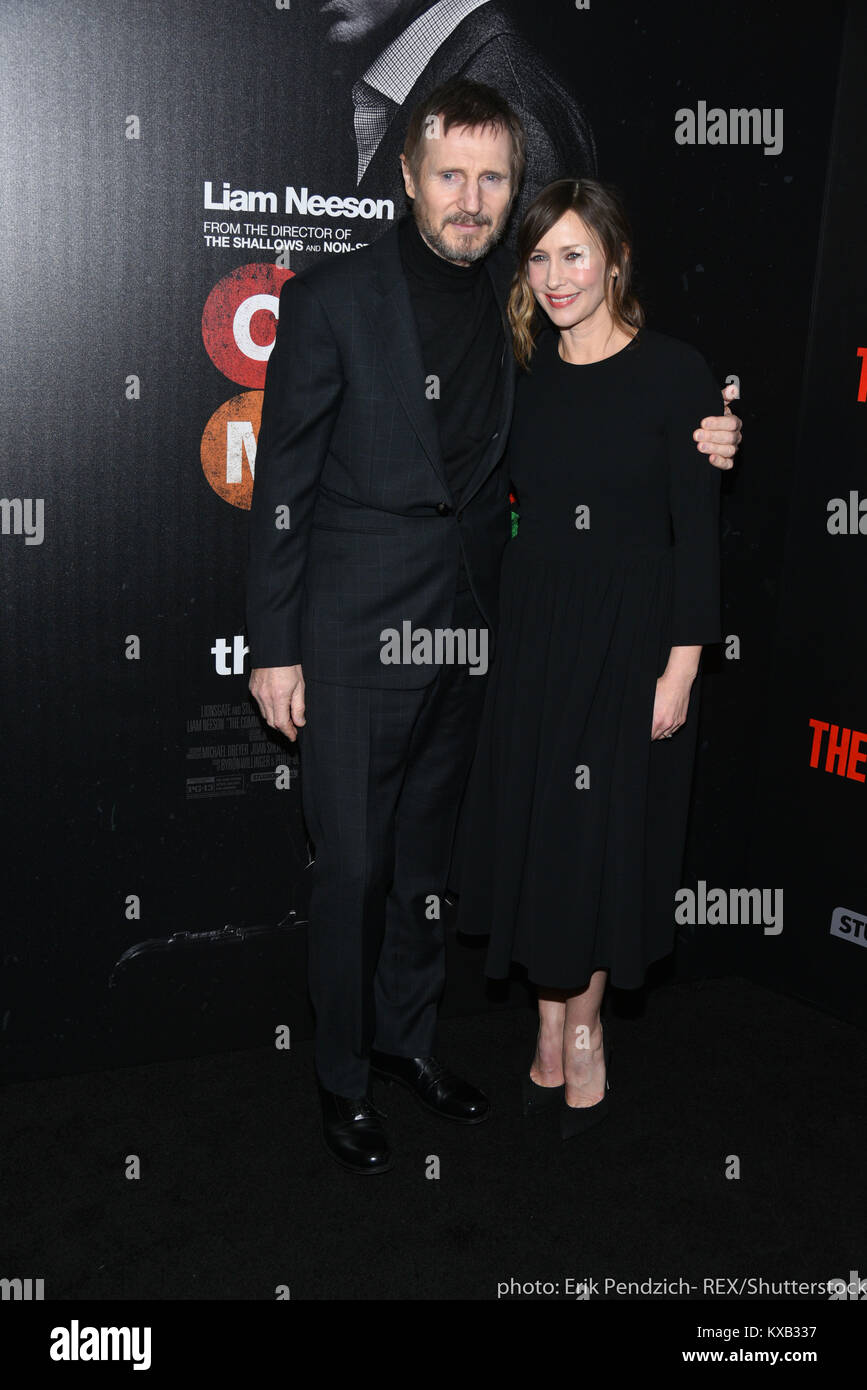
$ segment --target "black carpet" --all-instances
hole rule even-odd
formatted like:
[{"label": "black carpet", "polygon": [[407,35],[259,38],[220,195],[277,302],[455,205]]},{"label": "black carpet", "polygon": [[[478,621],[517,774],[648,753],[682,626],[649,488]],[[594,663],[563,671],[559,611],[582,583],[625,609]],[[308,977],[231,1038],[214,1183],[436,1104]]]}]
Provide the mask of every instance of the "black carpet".
[{"label": "black carpet", "polygon": [[[858,1029],[740,979],[676,983],[649,993],[642,1013],[612,1013],[611,1117],[587,1136],[563,1145],[553,1115],[525,1121],[519,1109],[519,1078],[531,1055],[536,1023],[529,1008],[443,1021],[439,1056],[489,1092],[493,1118],[477,1128],[452,1125],[421,1109],[406,1091],[376,1089],[395,1149],[395,1168],[387,1174],[359,1177],[340,1170],[321,1147],[311,1043],[10,1085],[2,1093],[6,1120],[2,1171],[4,1276],[44,1278],[46,1300],[274,1300],[286,1285],[293,1300],[495,1300],[500,1287],[549,1283],[554,1297],[576,1296],[567,1280],[595,1279],[594,1297],[606,1297],[605,1280],[690,1282],[681,1299],[710,1296],[705,1280],[825,1281],[866,1265],[860,1169],[867,1039]],[[129,1155],[140,1158],[141,1178],[124,1176]],[[732,1155],[740,1162],[740,1178],[725,1177]]]}]

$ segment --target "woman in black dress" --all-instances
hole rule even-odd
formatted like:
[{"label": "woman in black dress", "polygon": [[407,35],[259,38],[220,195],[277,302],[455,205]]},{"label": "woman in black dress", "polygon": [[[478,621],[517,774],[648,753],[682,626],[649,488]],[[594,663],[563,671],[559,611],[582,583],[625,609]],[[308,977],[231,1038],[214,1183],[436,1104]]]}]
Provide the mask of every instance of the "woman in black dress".
[{"label": "woman in black dress", "polygon": [[522,367],[506,464],[518,501],[520,523],[504,554],[499,627],[477,753],[465,803],[458,928],[491,935],[485,973],[500,979],[519,961],[539,990],[539,1034],[524,1092],[525,1114],[559,1102],[564,1139],[587,1128],[607,1112],[609,1051],[599,1015],[606,984],[629,989],[643,985],[647,965],[672,951],[696,737],[699,662],[703,644],[719,641],[718,471],[695,457],[693,422],[718,410],[719,390],[702,356],[687,344],[648,329],[630,288],[631,234],[615,192],[594,181],[569,179],[548,186],[528,209],[518,236],[519,262],[509,304],[516,356]]}]

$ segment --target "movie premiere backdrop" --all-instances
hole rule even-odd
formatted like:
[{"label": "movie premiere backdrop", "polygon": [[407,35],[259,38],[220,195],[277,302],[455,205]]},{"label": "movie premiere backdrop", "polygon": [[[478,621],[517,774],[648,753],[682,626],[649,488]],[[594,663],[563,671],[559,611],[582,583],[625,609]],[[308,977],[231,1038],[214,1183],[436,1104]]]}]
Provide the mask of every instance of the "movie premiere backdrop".
[{"label": "movie premiere backdrop", "polygon": [[[2,532],[6,856],[0,1016],[8,1076],[19,1077],[272,1042],[278,1024],[308,1036],[305,965],[308,842],[301,813],[299,760],[293,746],[264,727],[249,696],[243,601],[248,519],[263,387],[282,283],[320,260],[350,255],[391,228],[406,207],[397,157],[410,108],[447,75],[460,72],[500,87],[527,124],[530,168],[517,213],[554,176],[592,174],[619,185],[635,225],[639,289],[650,325],[697,345],[723,383],[739,384],[747,436],[736,470],[723,479],[724,645],[706,656],[699,762],[676,953],[663,972],[744,974],[853,1018],[863,979],[867,880],[863,850],[867,724],[861,606],[867,542],[865,212],[856,152],[864,127],[864,7],[827,3],[802,20],[787,4],[733,2],[721,13],[673,0],[541,0],[515,5],[485,0],[284,0],[5,0],[2,5],[3,431]],[[482,979],[483,952],[450,936],[446,1012],[523,1005],[520,982],[494,994]]]}]

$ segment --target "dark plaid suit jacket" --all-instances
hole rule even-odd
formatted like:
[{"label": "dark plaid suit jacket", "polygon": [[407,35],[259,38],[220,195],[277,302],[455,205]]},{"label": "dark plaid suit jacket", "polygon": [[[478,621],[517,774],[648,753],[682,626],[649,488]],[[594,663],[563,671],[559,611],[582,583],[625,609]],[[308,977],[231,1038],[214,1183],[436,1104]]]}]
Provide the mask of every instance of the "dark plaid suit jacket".
[{"label": "dark plaid suit jacket", "polygon": [[[283,285],[275,344],[268,363],[250,520],[247,595],[247,625],[251,667],[302,665],[306,679],[374,688],[412,688],[427,685],[437,673],[437,665],[382,664],[383,628],[449,628],[461,544],[473,592],[489,627],[489,657],[493,655],[500,559],[511,529],[507,479],[500,463],[511,417],[516,371],[504,316],[500,418],[459,503],[452,495],[444,469],[413,309],[400,258],[396,227],[369,246],[302,271]],[[504,308],[513,269],[512,253],[500,246],[485,259],[498,303]]]}]

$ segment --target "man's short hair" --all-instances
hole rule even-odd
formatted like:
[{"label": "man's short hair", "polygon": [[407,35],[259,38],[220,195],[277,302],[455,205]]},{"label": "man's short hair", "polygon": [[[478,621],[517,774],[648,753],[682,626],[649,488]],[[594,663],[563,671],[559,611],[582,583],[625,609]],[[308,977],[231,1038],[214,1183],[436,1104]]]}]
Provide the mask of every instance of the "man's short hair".
[{"label": "man's short hair", "polygon": [[505,130],[510,134],[512,147],[511,168],[513,192],[517,191],[523,178],[526,159],[526,136],[521,122],[506,100],[491,86],[455,76],[438,87],[413,108],[406,135],[403,152],[413,179],[418,179],[425,152],[426,142],[433,134],[446,134],[451,127],[487,128],[491,130]]}]

